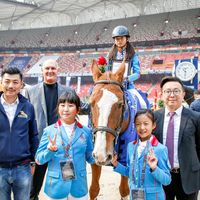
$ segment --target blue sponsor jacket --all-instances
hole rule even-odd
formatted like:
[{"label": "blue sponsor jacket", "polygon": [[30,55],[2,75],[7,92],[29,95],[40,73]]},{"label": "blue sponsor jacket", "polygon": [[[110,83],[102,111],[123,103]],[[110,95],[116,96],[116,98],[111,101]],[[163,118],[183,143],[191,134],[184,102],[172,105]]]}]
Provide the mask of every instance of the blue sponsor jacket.
[{"label": "blue sponsor jacket", "polygon": [[[89,163],[95,163],[94,159],[92,156],[93,146],[91,130],[85,126],[78,123],[72,141],[68,150],[69,155],[70,156],[64,159],[65,152],[62,145],[61,140],[60,134],[58,129],[57,124],[51,125],[44,129],[44,132],[40,142],[40,144],[36,154],[36,160],[37,164],[43,164],[48,162],[48,171],[46,176],[46,180],[44,192],[49,196],[54,199],[61,199],[66,198],[70,193],[74,198],[79,198],[84,196],[88,193],[87,178],[86,165],[86,161]],[[63,181],[62,176],[60,165],[60,161],[64,160],[73,159],[74,166],[75,170],[76,178],[75,180],[71,180]],[[57,133],[56,142],[58,148],[58,152],[54,152],[47,149],[47,146],[49,142],[47,135],[49,135],[53,140],[55,133]],[[59,125],[61,125],[62,140],[63,140],[65,147],[68,145],[69,141],[67,134],[63,125],[62,124],[61,120],[58,120]]]},{"label": "blue sponsor jacket", "polygon": [[[34,161],[34,157],[37,150],[39,141],[37,136],[38,134],[33,105],[29,103],[27,99],[20,94],[18,94],[19,102],[13,121],[11,128],[10,125],[9,120],[1,102],[0,103],[0,160],[0,167],[10,167],[18,165],[28,160]],[[0,96],[4,93],[0,92]]]},{"label": "blue sponsor jacket", "polygon": [[[165,198],[164,191],[162,185],[166,185],[170,184],[171,181],[170,168],[171,167],[168,160],[168,152],[167,147],[158,142],[158,141],[154,135],[153,138],[150,142],[149,147],[149,148],[153,147],[154,152],[157,159],[158,159],[157,167],[153,172],[147,162],[146,165],[144,181],[144,185],[146,197],[146,200],[164,200]],[[127,167],[126,167],[119,163],[118,164],[116,168],[114,166],[114,171],[115,171],[129,178],[130,200],[131,198],[131,189],[136,189],[141,188],[141,184],[142,172],[144,158],[145,152],[145,148],[139,158],[137,150],[134,165],[134,178],[132,174],[133,164],[133,156],[135,148],[136,142],[138,141],[135,141],[128,144],[127,153]],[[133,184],[133,177],[135,181],[135,184]]]}]

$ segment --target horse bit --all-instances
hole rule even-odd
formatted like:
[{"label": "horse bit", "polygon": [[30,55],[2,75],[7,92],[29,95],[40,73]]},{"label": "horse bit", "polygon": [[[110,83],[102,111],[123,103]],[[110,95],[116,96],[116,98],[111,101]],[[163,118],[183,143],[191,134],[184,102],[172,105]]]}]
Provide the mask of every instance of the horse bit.
[{"label": "horse bit", "polygon": [[97,131],[101,131],[101,132],[105,131],[111,133],[113,136],[114,134],[115,140],[115,144],[117,144],[117,140],[122,127],[125,113],[125,98],[126,100],[125,93],[123,87],[123,85],[116,81],[101,80],[96,82],[95,81],[94,86],[98,84],[114,84],[120,86],[120,87],[123,92],[123,96],[124,104],[122,106],[122,112],[121,119],[119,125],[116,130],[114,130],[108,127],[104,126],[98,126],[95,128],[93,127],[92,116],[92,110],[90,113],[89,120],[90,118],[91,126],[93,135],[94,137],[94,135]]}]

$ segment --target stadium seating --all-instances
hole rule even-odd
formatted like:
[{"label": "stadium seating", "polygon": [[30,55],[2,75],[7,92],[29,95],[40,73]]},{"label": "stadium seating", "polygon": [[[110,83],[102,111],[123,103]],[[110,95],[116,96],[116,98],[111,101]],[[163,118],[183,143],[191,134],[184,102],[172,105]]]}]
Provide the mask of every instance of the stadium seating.
[{"label": "stadium seating", "polygon": [[155,55],[145,55],[143,56],[138,56],[138,57],[140,64],[140,70],[143,71],[149,70],[151,66]]},{"label": "stadium seating", "polygon": [[[180,38],[190,38],[199,36],[196,30],[198,27],[198,20],[196,16],[200,13],[198,9],[193,9],[189,10],[175,12],[150,15],[145,15],[137,17],[133,17],[124,19],[119,19],[108,21],[69,26],[34,29],[21,30],[1,31],[0,43],[0,47],[9,48],[34,48],[38,47],[42,48],[53,47],[61,47],[89,45],[100,44],[113,44],[113,40],[111,36],[114,28],[119,25],[124,25],[129,29],[130,33],[130,42],[146,41],[165,40]],[[164,22],[167,17],[169,19],[169,23],[165,24]],[[160,36],[160,31],[164,31],[164,35]],[[133,26],[134,23],[138,23],[136,27]],[[181,35],[178,33],[179,29],[182,33]],[[187,47],[193,47],[191,46],[184,46]]]},{"label": "stadium seating", "polygon": [[59,68],[60,66],[61,73],[63,73],[68,72],[67,67],[74,61],[75,55],[70,55],[66,56],[60,56],[58,60],[57,61]]},{"label": "stadium seating", "polygon": [[77,93],[77,95],[81,98],[85,97],[83,96],[85,95],[89,95],[89,90],[95,85],[92,83],[88,83],[83,85],[80,87],[80,93]]},{"label": "stadium seating", "polygon": [[23,70],[23,72],[22,70],[23,74],[26,74],[39,60],[43,57],[41,56],[32,56],[32,57],[28,64]]},{"label": "stadium seating", "polygon": [[134,84],[136,88],[142,91],[147,93],[148,91],[151,87],[153,83],[154,82],[143,81],[145,82],[136,81]]},{"label": "stadium seating", "polygon": [[[198,9],[193,9],[191,13],[191,10],[190,10],[174,12],[170,13],[169,18],[169,22],[170,23],[166,24],[165,33],[163,37],[163,39],[174,38],[180,38],[178,37],[184,38],[193,37],[196,35],[196,31],[198,20],[196,16],[198,15]],[[178,30],[180,30],[182,31],[182,35],[178,35]],[[175,34],[176,32],[177,34]]]}]

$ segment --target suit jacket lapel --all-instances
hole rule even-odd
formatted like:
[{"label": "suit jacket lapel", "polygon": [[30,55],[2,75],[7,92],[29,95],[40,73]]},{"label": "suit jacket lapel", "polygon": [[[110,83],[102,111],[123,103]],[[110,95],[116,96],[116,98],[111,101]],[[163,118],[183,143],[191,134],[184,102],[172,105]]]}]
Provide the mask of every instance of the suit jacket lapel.
[{"label": "suit jacket lapel", "polygon": [[47,120],[47,113],[46,102],[44,90],[43,81],[40,85],[39,83],[38,90],[39,88],[38,92],[39,91],[38,97],[41,102],[42,108],[44,112],[46,118]]},{"label": "suit jacket lapel", "polygon": [[178,146],[179,147],[181,141],[184,131],[185,127],[187,123],[188,118],[188,114],[187,109],[183,107],[183,109],[181,115],[180,130],[179,131]]},{"label": "suit jacket lapel", "polygon": [[58,100],[60,96],[63,92],[63,90],[60,84],[58,84]]},{"label": "suit jacket lapel", "polygon": [[[164,122],[165,112],[165,108],[161,108],[163,109],[158,110],[158,113],[156,117],[157,118],[156,121],[156,126],[155,131],[156,129],[155,133],[156,133],[155,135],[159,142],[160,141],[163,145],[163,130]],[[153,132],[154,134],[154,131]]]}]

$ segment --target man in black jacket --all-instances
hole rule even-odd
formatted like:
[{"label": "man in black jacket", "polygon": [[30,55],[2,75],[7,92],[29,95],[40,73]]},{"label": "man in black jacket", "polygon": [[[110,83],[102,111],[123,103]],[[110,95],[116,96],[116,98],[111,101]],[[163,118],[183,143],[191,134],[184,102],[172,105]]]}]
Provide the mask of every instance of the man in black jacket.
[{"label": "man in black jacket", "polygon": [[[185,94],[183,85],[181,81],[176,77],[166,77],[162,79],[160,86],[162,93],[162,99],[164,100],[166,107],[162,109],[158,110],[154,112],[156,120],[156,127],[153,132],[153,133],[161,143],[167,146],[171,166],[171,171],[172,181],[168,186],[164,186],[165,191],[167,200],[175,200],[175,196],[177,200],[197,200],[198,191],[200,188],[200,125],[200,114],[196,112],[190,110],[182,106],[182,101]],[[173,144],[173,147],[169,147],[169,146]]]}]

